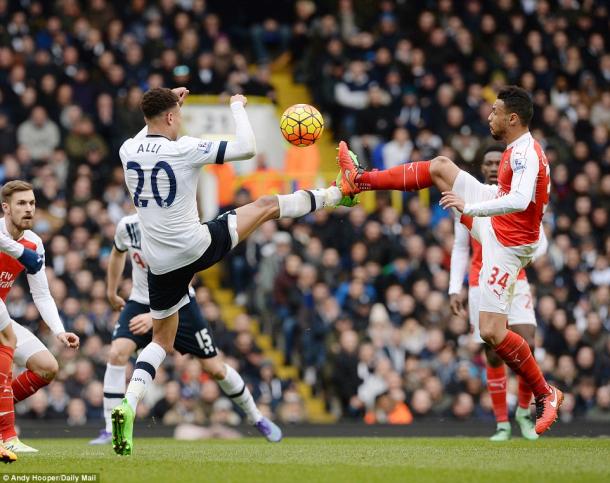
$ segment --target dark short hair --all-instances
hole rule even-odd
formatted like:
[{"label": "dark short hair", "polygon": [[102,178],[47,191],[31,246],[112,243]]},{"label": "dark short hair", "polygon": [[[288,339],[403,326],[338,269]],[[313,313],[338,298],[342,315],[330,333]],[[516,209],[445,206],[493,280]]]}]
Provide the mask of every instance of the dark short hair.
[{"label": "dark short hair", "polygon": [[513,113],[517,114],[523,126],[528,126],[533,116],[533,103],[531,97],[525,89],[513,85],[501,88],[497,98],[503,101],[506,109],[509,114]]},{"label": "dark short hair", "polygon": [[9,202],[13,194],[17,192],[29,191],[33,191],[33,187],[30,183],[20,180],[14,180],[8,182],[4,184],[0,192],[1,197],[3,202]]},{"label": "dark short hair", "polygon": [[141,109],[145,117],[145,118],[151,119],[176,106],[179,100],[177,95],[167,88],[153,88],[146,92],[143,96],[141,103]]}]

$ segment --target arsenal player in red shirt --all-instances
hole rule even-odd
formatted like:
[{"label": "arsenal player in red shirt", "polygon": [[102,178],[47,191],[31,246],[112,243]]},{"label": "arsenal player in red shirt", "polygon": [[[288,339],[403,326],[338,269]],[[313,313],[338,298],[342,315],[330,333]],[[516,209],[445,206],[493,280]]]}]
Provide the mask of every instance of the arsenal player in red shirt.
[{"label": "arsenal player in red shirt", "polygon": [[533,115],[533,104],[528,92],[516,86],[508,86],[501,89],[488,119],[491,135],[507,145],[499,167],[498,186],[484,185],[466,172],[460,169],[447,157],[439,156],[430,161],[412,162],[383,171],[363,171],[343,141],[339,147],[340,178],[338,184],[344,196],[352,196],[364,190],[388,190],[415,191],[435,185],[442,193],[441,206],[462,212],[461,221],[482,246],[482,265],[480,275],[480,332],[483,339],[510,368],[524,379],[534,393],[536,404],[536,433],[543,434],[556,420],[563,396],[561,391],[547,383],[526,341],[521,336],[507,328],[508,313],[516,280],[521,269],[531,263],[539,243],[542,217],[549,199],[550,187],[550,171],[548,162],[540,145],[531,135],[528,127]]}]

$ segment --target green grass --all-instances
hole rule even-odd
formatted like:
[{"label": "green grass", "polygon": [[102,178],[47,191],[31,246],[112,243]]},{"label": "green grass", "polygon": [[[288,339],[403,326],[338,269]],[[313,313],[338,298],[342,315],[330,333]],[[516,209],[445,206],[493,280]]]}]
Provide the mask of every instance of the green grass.
[{"label": "green grass", "polygon": [[[99,473],[101,482],[187,482],[196,481],[249,483],[254,482],[310,483],[327,482],[386,482],[401,481],[424,482],[455,482],[460,481],[494,483],[549,482],[579,482],[610,481],[610,439],[546,438],[533,443],[517,439],[505,444],[492,443],[480,438],[289,438],[278,444],[271,444],[259,439],[246,439],[235,441],[210,441],[180,442],[169,439],[136,439],[135,452],[131,457],[116,457],[110,447],[92,447],[83,439],[25,440],[41,451],[34,455],[22,454],[16,463],[0,467],[0,473],[65,472]],[[0,481],[10,481],[2,474]]]}]

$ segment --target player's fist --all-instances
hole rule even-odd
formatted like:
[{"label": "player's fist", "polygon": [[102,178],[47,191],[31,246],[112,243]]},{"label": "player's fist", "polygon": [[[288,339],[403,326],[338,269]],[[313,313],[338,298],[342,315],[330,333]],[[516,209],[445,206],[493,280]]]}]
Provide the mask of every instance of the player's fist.
[{"label": "player's fist", "polygon": [[130,331],[135,335],[142,335],[146,333],[151,330],[153,325],[152,320],[152,315],[149,313],[135,315],[130,321],[129,326]]},{"label": "player's fist", "polygon": [[459,294],[451,294],[449,297],[450,303],[450,307],[453,314],[452,315],[466,317],[466,312],[463,297]]},{"label": "player's fist", "polygon": [[242,106],[246,106],[247,102],[247,97],[241,94],[237,94],[230,97],[230,102],[228,103],[232,104],[235,102],[240,102],[244,105]]},{"label": "player's fist", "polygon": [[172,88],[172,92],[178,96],[178,102],[180,106],[182,106],[185,98],[186,98],[190,91],[185,87],[178,87],[173,89]]},{"label": "player's fist", "polygon": [[124,299],[117,294],[115,293],[108,292],[107,295],[108,300],[113,310],[122,310],[126,303]]},{"label": "player's fist", "polygon": [[71,348],[78,349],[80,342],[79,338],[76,334],[69,332],[63,332],[56,336],[65,346]]},{"label": "player's fist", "polygon": [[25,268],[28,274],[34,274],[41,270],[44,262],[44,256],[31,249],[24,247],[23,254],[17,259]]}]

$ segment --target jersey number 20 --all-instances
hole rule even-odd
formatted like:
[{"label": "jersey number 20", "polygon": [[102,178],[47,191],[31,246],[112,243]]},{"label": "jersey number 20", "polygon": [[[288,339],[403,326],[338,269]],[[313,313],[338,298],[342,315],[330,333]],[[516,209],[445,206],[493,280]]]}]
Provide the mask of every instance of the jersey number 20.
[{"label": "jersey number 20", "polygon": [[[158,206],[163,207],[169,207],[174,201],[176,194],[176,178],[170,165],[165,161],[159,161],[154,166],[151,173],[151,185],[154,198]],[[138,181],[134,194],[133,199],[135,207],[148,207],[148,200],[140,200],[140,196],[142,192],[144,184],[144,172],[139,163],[130,160],[127,164],[127,170],[133,170],[137,173]],[[157,177],[160,170],[165,171],[169,182],[169,191],[165,199],[162,198],[159,192]]]}]

